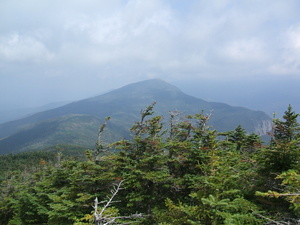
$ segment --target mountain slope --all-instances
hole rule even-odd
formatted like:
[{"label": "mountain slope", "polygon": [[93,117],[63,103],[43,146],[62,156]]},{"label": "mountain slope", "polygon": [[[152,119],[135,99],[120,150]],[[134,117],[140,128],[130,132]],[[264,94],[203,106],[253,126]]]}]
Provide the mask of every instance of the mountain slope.
[{"label": "mountain slope", "polygon": [[265,113],[258,111],[254,111],[240,107],[233,107],[226,104],[208,102],[185,94],[176,87],[169,84],[161,80],[154,79],[128,85],[105,94],[95,97],[71,103],[61,107],[38,113],[32,116],[0,125],[0,153],[23,151],[29,149],[34,149],[62,143],[80,144],[89,147],[95,144],[98,129],[105,117],[110,116],[112,117],[108,128],[103,138],[108,141],[116,140],[123,137],[129,137],[128,129],[132,126],[134,122],[140,119],[140,111],[156,100],[155,112],[160,115],[164,115],[167,120],[169,110],[178,110],[185,114],[192,114],[199,113],[203,110],[207,113],[213,113],[209,124],[219,131],[226,131],[234,129],[237,125],[241,125],[249,132],[255,132],[263,134],[270,128],[271,120]]},{"label": "mountain slope", "polygon": [[71,101],[67,102],[65,101],[63,102],[55,102],[45,105],[37,107],[25,108],[12,109],[8,110],[0,111],[0,124],[26,117],[27,117],[34,114],[38,112],[45,111],[51,109],[52,109],[65,105]]}]

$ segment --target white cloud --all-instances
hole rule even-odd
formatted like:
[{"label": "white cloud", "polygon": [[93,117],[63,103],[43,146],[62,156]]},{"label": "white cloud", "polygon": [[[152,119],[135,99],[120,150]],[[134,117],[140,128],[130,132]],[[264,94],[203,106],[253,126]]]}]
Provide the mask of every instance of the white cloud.
[{"label": "white cloud", "polygon": [[[176,0],[111,0],[107,1],[91,0],[51,0],[36,1],[2,0],[0,4],[0,84],[3,80],[3,74],[12,79],[18,74],[24,74],[28,80],[48,78],[52,75],[56,79],[72,78],[75,87],[82,86],[83,77],[89,76],[96,89],[100,83],[123,84],[149,77],[158,77],[166,80],[208,77],[219,79],[259,76],[263,74],[270,77],[274,75],[296,76],[300,73],[299,66],[300,4],[298,0],[267,0],[263,1],[257,0],[246,1],[230,0],[192,0],[188,1]],[[67,88],[72,89],[72,85]]]},{"label": "white cloud", "polygon": [[[275,27],[281,8],[284,13],[291,11],[290,7],[283,7],[277,2],[270,5],[266,3],[260,4],[256,1],[252,3],[234,2],[226,0],[209,2],[205,1],[197,1],[190,3],[191,7],[183,16],[179,17],[177,11],[182,9],[172,9],[172,2],[159,0],[147,1],[136,0],[124,1],[117,0],[106,3],[90,0],[86,2],[78,1],[70,2],[39,3],[34,7],[25,7],[28,12],[22,11],[22,7],[17,7],[18,11],[25,17],[32,13],[35,20],[41,15],[41,20],[36,26],[30,21],[24,25],[30,25],[26,32],[16,32],[17,42],[12,45],[7,45],[5,40],[13,37],[8,35],[2,37],[2,58],[19,60],[45,61],[50,59],[60,65],[64,63],[66,67],[75,64],[85,66],[97,66],[116,63],[126,62],[129,67],[134,66],[136,60],[146,62],[151,68],[162,69],[164,73],[176,70],[188,71],[206,68],[221,67],[229,63],[246,64],[250,67],[265,64],[266,69],[273,53],[281,55],[275,40],[268,41],[282,28]],[[48,8],[43,14],[38,10]],[[43,29],[42,35],[36,35]],[[286,14],[280,17],[286,18]]]},{"label": "white cloud", "polygon": [[143,35],[150,27],[163,27],[164,29],[168,27],[172,18],[170,14],[171,11],[159,1],[143,1],[133,0],[135,1],[130,1],[120,10],[107,15],[103,15],[100,13],[97,15],[91,15],[87,13],[78,12],[73,13],[66,18],[65,28],[77,34],[82,34],[90,37],[90,39],[98,43],[117,43],[127,38],[132,38]]},{"label": "white cloud", "polygon": [[64,27],[65,31],[71,38],[63,42],[59,50],[59,54],[64,58],[70,56],[72,60],[76,60],[77,55],[77,61],[96,64],[101,64],[132,60],[133,65],[135,60],[140,60],[152,63],[158,63],[165,58],[169,57],[170,43],[174,26],[176,20],[170,9],[159,1],[129,1],[122,10],[107,16],[98,15],[92,16],[80,13],[67,18]]},{"label": "white cloud", "polygon": [[49,61],[53,58],[53,54],[49,52],[43,43],[31,37],[24,36],[17,34],[12,34],[5,36],[0,36],[0,58],[5,61],[14,62],[32,62],[36,63]]},{"label": "white cloud", "polygon": [[248,62],[252,63],[254,62],[258,63],[262,63],[268,58],[266,52],[265,54],[264,46],[264,42],[263,44],[260,40],[253,38],[250,39],[234,40],[224,46],[224,48],[220,50],[220,53],[223,58],[223,60],[238,63],[244,63]]},{"label": "white cloud", "polygon": [[300,71],[300,25],[294,25],[289,28],[282,36],[282,46],[281,46],[283,50],[281,55],[279,55],[279,60],[281,61],[278,61],[274,64],[270,66],[270,70],[272,73],[280,75],[281,74],[287,75],[288,74],[295,75],[299,75]]}]

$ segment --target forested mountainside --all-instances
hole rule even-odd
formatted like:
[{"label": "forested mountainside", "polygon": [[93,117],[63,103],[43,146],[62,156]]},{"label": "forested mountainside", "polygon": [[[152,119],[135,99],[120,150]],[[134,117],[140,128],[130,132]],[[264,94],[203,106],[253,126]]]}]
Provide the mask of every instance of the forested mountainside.
[{"label": "forested mountainside", "polygon": [[61,225],[108,224],[127,224],[131,223],[167,225],[180,224],[228,224],[232,225],[245,224],[286,224],[295,225],[300,223],[300,169],[299,165],[300,151],[300,126],[297,120],[299,115],[289,106],[282,119],[273,119],[273,129],[270,133],[271,141],[265,146],[257,134],[247,132],[241,125],[232,130],[219,132],[207,124],[212,115],[204,113],[181,117],[176,110],[171,112],[170,121],[154,113],[155,107],[154,103],[141,112],[138,122],[132,124],[131,139],[122,139],[110,144],[102,142],[103,134],[111,121],[108,116],[99,130],[96,147],[92,150],[86,150],[81,158],[74,158],[67,156],[63,148],[58,146],[55,153],[38,152],[22,153],[18,155],[0,155],[0,166],[5,161],[7,170],[1,166],[0,201],[0,220],[2,225],[33,224]]},{"label": "forested mountainside", "polygon": [[47,104],[42,106],[36,107],[17,107],[16,106],[12,108],[8,109],[7,108],[2,106],[0,112],[0,124],[6,123],[11,121],[16,120],[27,117],[34,114],[38,112],[44,111],[62,106],[67,104],[71,102],[68,101],[65,101],[61,102],[55,102]]},{"label": "forested mountainside", "polygon": [[129,129],[134,121],[138,120],[140,110],[155,101],[156,103],[156,114],[163,115],[166,120],[170,117],[169,111],[176,110],[180,111],[182,115],[186,115],[204,112],[212,115],[208,123],[220,131],[234,130],[239,124],[249,133],[254,132],[261,135],[266,134],[271,128],[271,118],[261,111],[255,111],[240,107],[233,107],[223,103],[209,102],[185,94],[176,87],[158,79],[154,79],[128,85],[105,94],[95,97],[71,103],[61,107],[41,112],[22,119],[5,123],[0,125],[0,154],[18,152],[39,149],[60,144],[66,144],[81,145],[90,148],[94,146],[99,126],[106,117],[110,116],[111,120],[108,125],[107,132],[103,134],[103,139],[110,143],[124,137],[128,138],[130,135]]}]

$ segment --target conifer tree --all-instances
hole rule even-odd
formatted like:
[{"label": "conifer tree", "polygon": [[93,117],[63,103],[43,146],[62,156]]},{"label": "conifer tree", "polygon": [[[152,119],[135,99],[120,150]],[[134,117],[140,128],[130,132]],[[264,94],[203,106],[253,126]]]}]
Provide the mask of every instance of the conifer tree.
[{"label": "conifer tree", "polygon": [[122,140],[114,144],[120,151],[116,157],[116,174],[125,180],[124,185],[125,190],[122,192],[123,198],[123,204],[127,204],[123,208],[124,214],[128,214],[128,210],[141,212],[149,215],[155,206],[163,205],[166,190],[168,185],[169,175],[166,165],[166,157],[164,145],[162,137],[165,133],[162,129],[162,116],[155,116],[149,119],[148,116],[150,116],[154,113],[153,109],[154,103],[141,112],[141,120],[135,124],[132,128],[133,135],[132,140]]},{"label": "conifer tree", "polygon": [[300,138],[299,133],[300,129],[300,125],[297,121],[299,114],[295,113],[292,109],[291,105],[289,105],[287,110],[283,116],[283,121],[278,119],[274,119],[274,129],[271,142],[269,147],[262,152],[262,156],[261,160],[265,170],[272,173],[276,176],[285,171],[291,169],[299,163],[300,151]]},{"label": "conifer tree", "polygon": [[300,126],[297,120],[299,115],[292,111],[292,107],[289,105],[287,110],[283,116],[283,121],[274,118],[274,128],[271,142],[269,146],[261,150],[258,156],[258,160],[260,167],[259,173],[260,177],[260,184],[258,187],[256,194],[259,196],[271,197],[268,207],[272,206],[275,210],[274,214],[276,214],[277,220],[287,221],[292,224],[291,220],[286,217],[286,212],[292,213],[291,208],[299,215],[299,188],[294,188],[299,185],[299,175],[300,169],[299,165],[300,153],[300,139],[299,132]]},{"label": "conifer tree", "polygon": [[274,131],[273,141],[286,143],[296,139],[299,138],[300,125],[297,120],[299,114],[295,113],[295,111],[292,111],[292,107],[293,106],[289,105],[287,110],[283,116],[284,121],[282,121],[278,119],[274,119],[274,121],[273,121],[275,126]]}]

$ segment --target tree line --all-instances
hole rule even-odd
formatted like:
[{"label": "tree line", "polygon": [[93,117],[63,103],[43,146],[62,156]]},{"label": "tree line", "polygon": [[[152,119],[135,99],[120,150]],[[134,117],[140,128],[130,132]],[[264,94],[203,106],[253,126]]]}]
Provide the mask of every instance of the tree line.
[{"label": "tree line", "polygon": [[[45,224],[72,224],[76,225],[93,224],[157,224],[161,225],[182,224],[213,224],[299,224],[300,216],[300,168],[299,164],[300,152],[300,126],[297,120],[299,115],[289,106],[282,119],[274,119],[269,143],[263,143],[258,135],[253,133],[249,134],[240,126],[232,131],[219,133],[207,124],[212,114],[201,113],[184,117],[179,111],[171,111],[168,119],[154,115],[155,102],[141,112],[141,119],[131,127],[132,138],[105,145],[101,137],[110,118],[106,118],[105,122],[99,129],[98,138],[95,149],[85,151],[85,159],[65,157],[58,147],[56,157],[36,154],[38,158],[33,165],[20,169],[15,165],[2,175],[0,189],[0,220],[2,225]],[[17,161],[10,161],[10,165],[14,165]]]}]

